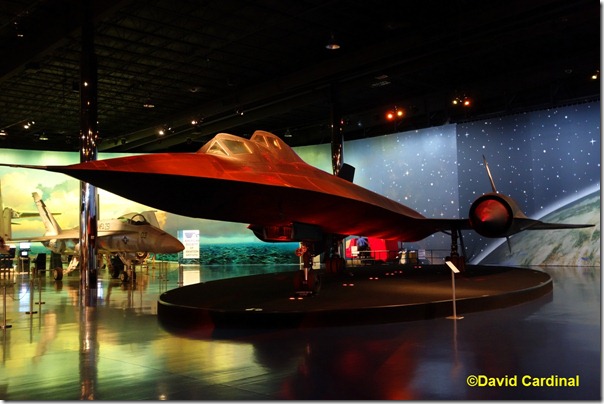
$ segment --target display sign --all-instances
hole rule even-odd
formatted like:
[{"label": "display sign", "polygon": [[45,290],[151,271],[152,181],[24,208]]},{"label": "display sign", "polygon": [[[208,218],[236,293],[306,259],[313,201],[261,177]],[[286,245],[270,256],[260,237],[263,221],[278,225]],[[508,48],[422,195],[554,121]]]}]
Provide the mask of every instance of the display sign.
[{"label": "display sign", "polygon": [[183,251],[183,259],[200,259],[199,236],[199,230],[178,230],[178,237],[185,247]]},{"label": "display sign", "polygon": [[452,272],[456,274],[460,272],[454,264],[450,261],[445,261],[446,265],[450,268]]}]

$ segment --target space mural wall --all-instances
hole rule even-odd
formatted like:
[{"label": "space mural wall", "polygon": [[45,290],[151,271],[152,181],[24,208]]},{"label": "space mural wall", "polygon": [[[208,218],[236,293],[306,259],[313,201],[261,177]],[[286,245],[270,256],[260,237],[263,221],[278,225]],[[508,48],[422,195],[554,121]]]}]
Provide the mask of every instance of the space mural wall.
[{"label": "space mural wall", "polygon": [[[482,160],[483,155],[488,160],[498,191],[511,195],[529,217],[554,222],[597,224],[593,228],[578,230],[526,231],[511,238],[512,254],[503,239],[484,239],[469,231],[464,231],[465,250],[473,263],[524,265],[600,265],[600,179],[601,175],[600,102],[595,102],[549,110],[538,111],[492,119],[386,135],[378,137],[344,142],[344,161],[356,167],[355,183],[415,209],[428,218],[456,218],[467,217],[470,204],[483,193],[492,191]],[[70,177],[48,172],[0,167],[0,178],[4,205],[20,212],[36,211],[30,193],[38,191],[52,211],[63,209],[58,219],[63,228],[78,226],[79,183]],[[199,229],[202,255],[208,257],[208,246],[263,244],[254,237],[245,224],[194,219],[158,211],[158,219],[164,230],[174,235],[181,229]],[[0,159],[4,163],[43,165],[48,164],[70,164],[78,161],[78,153],[44,152],[0,149]],[[99,189],[101,219],[108,219],[129,212],[139,212],[148,208]],[[329,172],[331,168],[330,144],[295,148],[296,152],[308,163]],[[45,231],[39,218],[19,219],[19,225],[13,227],[14,237],[37,236]],[[445,250],[450,248],[450,237],[437,234],[417,242],[405,243],[405,247]],[[100,153],[99,159],[118,156]],[[237,257],[245,257],[248,253],[240,252]],[[223,260],[232,263],[232,255]],[[261,255],[268,254],[264,246]]]},{"label": "space mural wall", "polygon": [[[474,263],[521,265],[571,265],[600,266],[600,202],[601,154],[599,102],[476,121],[347,142],[344,148],[344,160],[356,167],[355,183],[389,197],[418,211],[427,217],[467,217],[471,203],[483,193],[491,192],[491,185],[483,163],[483,156],[488,162],[498,191],[512,196],[528,217],[554,222],[595,224],[593,228],[572,230],[526,231],[510,238],[511,253],[505,239],[486,239],[471,231],[463,231],[467,257]],[[330,171],[329,148],[317,152],[317,146],[298,149],[301,157],[326,171]],[[421,241],[407,244],[406,248],[449,249],[450,237],[437,234]]]},{"label": "space mural wall", "polygon": [[466,237],[476,261],[489,264],[502,263],[514,265],[600,265],[600,189],[601,167],[600,102],[532,112],[457,125],[457,141],[460,205],[461,212],[467,212],[472,201],[478,196],[477,192],[490,191],[490,185],[480,160],[482,154],[487,158],[498,191],[509,195],[515,199],[528,217],[551,222],[596,224],[593,228],[575,230],[526,231],[510,238],[511,252],[504,240],[484,240],[471,231]]}]

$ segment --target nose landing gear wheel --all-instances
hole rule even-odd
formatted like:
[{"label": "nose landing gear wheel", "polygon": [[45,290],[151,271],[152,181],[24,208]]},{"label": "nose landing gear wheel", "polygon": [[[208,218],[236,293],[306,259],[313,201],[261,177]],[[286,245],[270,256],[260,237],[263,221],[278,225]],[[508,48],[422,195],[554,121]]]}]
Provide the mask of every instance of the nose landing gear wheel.
[{"label": "nose landing gear wheel", "polygon": [[63,276],[63,269],[61,268],[55,268],[53,271],[53,278],[58,281],[62,280]]},{"label": "nose landing gear wheel", "polygon": [[[130,280],[130,277],[127,271],[126,272],[125,270],[120,273],[119,278],[122,282],[126,282]],[[136,272],[132,272],[132,278],[135,282],[136,280]]]}]

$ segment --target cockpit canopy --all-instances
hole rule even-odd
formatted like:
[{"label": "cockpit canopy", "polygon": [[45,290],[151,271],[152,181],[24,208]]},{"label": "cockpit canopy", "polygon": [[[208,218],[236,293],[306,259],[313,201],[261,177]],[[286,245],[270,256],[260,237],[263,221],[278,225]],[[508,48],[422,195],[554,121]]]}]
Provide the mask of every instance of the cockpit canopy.
[{"label": "cockpit canopy", "polygon": [[146,225],[150,224],[147,220],[142,214],[138,213],[128,213],[119,217],[118,216],[118,220],[124,223],[136,225]]},{"label": "cockpit canopy", "polygon": [[230,157],[250,162],[259,161],[260,156],[265,156],[283,162],[300,162],[301,160],[294,151],[277,136],[268,132],[257,130],[254,133],[250,140],[226,133],[219,133],[198,151],[198,153],[214,154],[221,156]]}]

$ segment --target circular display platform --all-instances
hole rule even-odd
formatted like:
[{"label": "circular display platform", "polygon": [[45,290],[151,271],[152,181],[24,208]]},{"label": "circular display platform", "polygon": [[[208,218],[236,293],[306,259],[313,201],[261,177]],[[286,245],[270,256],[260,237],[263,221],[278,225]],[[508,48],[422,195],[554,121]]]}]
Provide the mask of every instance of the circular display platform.
[{"label": "circular display platform", "polygon": [[[295,278],[299,271],[258,275],[219,280],[185,286],[165,292],[160,297],[158,303],[158,317],[163,326],[179,329],[194,329],[206,327],[253,328],[278,328],[334,326],[412,321],[447,317],[453,314],[453,284],[450,271],[446,266],[430,265],[417,268],[397,266],[360,267],[345,270],[338,274],[321,274],[319,292],[305,296],[294,291]],[[455,304],[457,315],[479,311],[498,309],[518,304],[535,299],[552,291],[552,281],[549,275],[540,271],[523,268],[480,266],[467,266],[465,271],[455,276]]]}]

